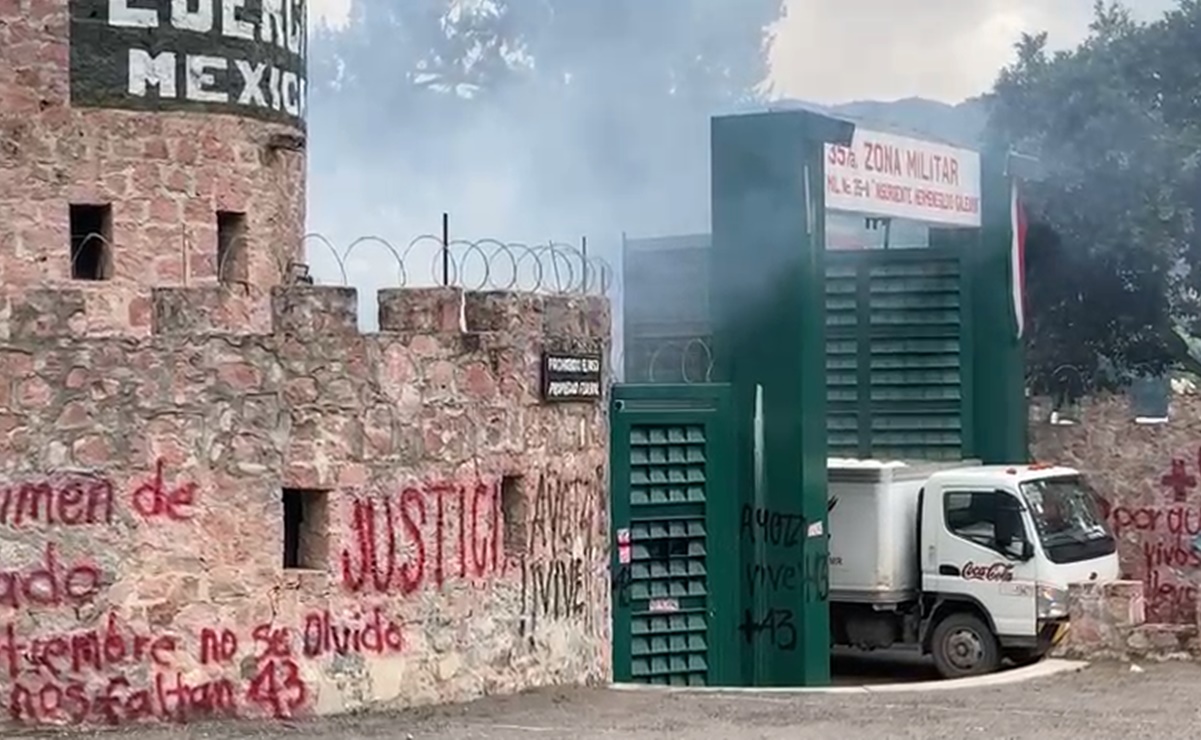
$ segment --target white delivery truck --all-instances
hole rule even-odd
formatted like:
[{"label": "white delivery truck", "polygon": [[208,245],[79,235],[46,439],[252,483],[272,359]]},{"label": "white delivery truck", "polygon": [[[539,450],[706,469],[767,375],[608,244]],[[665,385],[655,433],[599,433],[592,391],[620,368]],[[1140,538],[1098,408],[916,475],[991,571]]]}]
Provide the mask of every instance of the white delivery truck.
[{"label": "white delivery truck", "polygon": [[1101,513],[1097,498],[1075,469],[1042,465],[989,466],[959,462],[949,465],[830,459],[829,464],[829,595],[833,644],[870,650],[909,644],[932,656],[940,673],[948,679],[996,671],[1005,657],[1020,663],[1039,659],[1060,639],[1066,626],[1069,583],[1115,580],[1120,574],[1115,540]]}]

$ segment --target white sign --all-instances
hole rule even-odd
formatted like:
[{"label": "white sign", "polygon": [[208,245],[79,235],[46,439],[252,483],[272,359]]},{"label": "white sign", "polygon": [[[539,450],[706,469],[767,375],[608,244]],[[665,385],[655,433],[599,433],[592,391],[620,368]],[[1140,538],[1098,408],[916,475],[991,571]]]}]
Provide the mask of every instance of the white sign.
[{"label": "white sign", "polygon": [[979,153],[946,145],[857,128],[850,147],[826,145],[825,175],[826,179],[825,198],[827,209],[854,212],[933,223],[972,227],[980,227],[981,166]]},{"label": "white sign", "polygon": [[600,384],[594,381],[582,381],[554,380],[548,382],[546,394],[547,398],[558,398],[562,397],[571,398],[600,398]]},{"label": "white sign", "polygon": [[596,358],[568,356],[552,356],[547,358],[547,368],[551,371],[557,373],[582,374],[595,374],[600,372],[600,360]]}]

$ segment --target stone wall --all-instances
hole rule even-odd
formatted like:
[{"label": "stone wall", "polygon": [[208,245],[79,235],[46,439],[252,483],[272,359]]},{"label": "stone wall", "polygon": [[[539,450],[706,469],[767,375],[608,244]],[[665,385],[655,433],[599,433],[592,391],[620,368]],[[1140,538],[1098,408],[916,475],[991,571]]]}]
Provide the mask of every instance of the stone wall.
[{"label": "stone wall", "polygon": [[1105,500],[1105,514],[1119,539],[1123,577],[1144,582],[1147,623],[1196,627],[1198,594],[1201,578],[1201,396],[1179,392],[1173,395],[1169,420],[1165,423],[1137,423],[1129,400],[1120,394],[1087,398],[1072,416],[1074,424],[1050,424],[1050,406],[1038,402],[1031,406],[1031,448],[1036,460],[1066,464],[1082,470]]},{"label": "stone wall", "polygon": [[150,336],[92,336],[81,291],[45,291],[9,296],[0,317],[0,689],[6,709],[0,724],[114,724],[209,717],[289,717],[462,700],[549,684],[606,681],[610,675],[606,420],[601,404],[543,404],[539,399],[539,362],[542,349],[604,351],[608,343],[609,310],[605,300],[435,289],[380,292],[380,334],[362,335],[356,329],[357,294],[350,288],[301,287],[275,288],[268,313],[271,334],[240,333],[230,294],[219,288],[155,289]]}]

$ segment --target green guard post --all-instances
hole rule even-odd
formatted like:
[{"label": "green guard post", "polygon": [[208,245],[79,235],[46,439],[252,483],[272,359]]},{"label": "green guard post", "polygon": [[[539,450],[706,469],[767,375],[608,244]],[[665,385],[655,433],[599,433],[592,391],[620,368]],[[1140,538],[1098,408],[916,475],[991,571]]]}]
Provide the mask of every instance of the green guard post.
[{"label": "green guard post", "polygon": [[712,213],[711,292],[714,380],[730,384],[736,421],[736,479],[740,503],[738,567],[742,607],[737,620],[743,682],[759,686],[814,686],[828,684],[830,678],[826,463],[824,204],[824,143],[850,144],[853,124],[803,110],[715,117],[711,125]]}]

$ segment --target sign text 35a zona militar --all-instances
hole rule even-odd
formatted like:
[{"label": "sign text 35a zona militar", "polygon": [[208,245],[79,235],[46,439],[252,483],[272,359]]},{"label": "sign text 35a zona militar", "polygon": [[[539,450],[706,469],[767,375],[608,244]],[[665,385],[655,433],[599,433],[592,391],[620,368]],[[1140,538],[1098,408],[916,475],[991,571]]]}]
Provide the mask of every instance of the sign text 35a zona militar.
[{"label": "sign text 35a zona militar", "polygon": [[71,0],[71,102],[75,106],[155,110],[187,110],[237,114],[303,127],[306,104],[306,0]]}]

